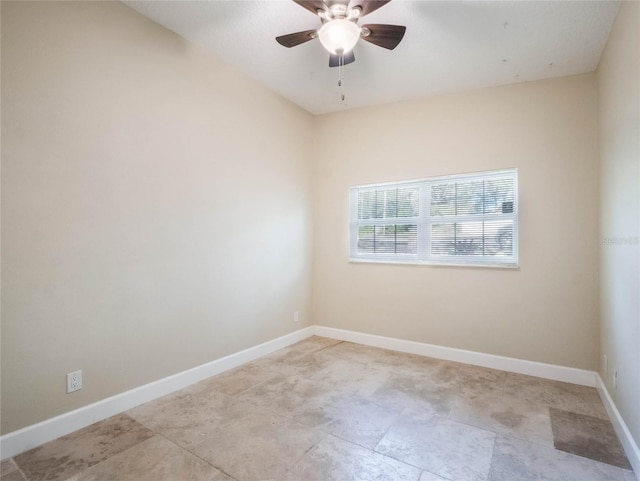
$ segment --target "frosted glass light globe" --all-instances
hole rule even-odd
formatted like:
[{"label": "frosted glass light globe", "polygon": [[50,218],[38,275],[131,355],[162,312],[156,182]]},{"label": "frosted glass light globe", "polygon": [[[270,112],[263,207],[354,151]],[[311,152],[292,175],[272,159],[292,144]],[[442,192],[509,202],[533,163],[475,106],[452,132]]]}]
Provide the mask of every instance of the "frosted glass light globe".
[{"label": "frosted glass light globe", "polygon": [[354,22],[344,19],[334,19],[324,24],[318,32],[319,39],[324,48],[334,55],[345,54],[351,51],[356,44],[360,36],[361,29]]}]

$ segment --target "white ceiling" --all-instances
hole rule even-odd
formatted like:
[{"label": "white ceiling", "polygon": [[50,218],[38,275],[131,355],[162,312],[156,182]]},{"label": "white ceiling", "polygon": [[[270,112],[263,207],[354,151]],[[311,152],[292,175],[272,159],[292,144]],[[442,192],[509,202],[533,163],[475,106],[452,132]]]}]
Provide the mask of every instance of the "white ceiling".
[{"label": "white ceiling", "polygon": [[290,0],[128,1],[124,3],[185,38],[200,45],[311,113],[317,114],[424,97],[436,94],[584,73],[595,70],[619,6],[618,1],[443,1],[395,0],[360,20],[359,24],[378,23],[406,25],[407,31],[400,45],[392,52],[360,40],[355,48],[356,62],[345,67],[343,89],[346,100],[341,102],[337,85],[338,69],[328,67],[328,54],[316,39],[290,49],[280,46],[275,40],[276,36],[320,27],[319,18]]}]

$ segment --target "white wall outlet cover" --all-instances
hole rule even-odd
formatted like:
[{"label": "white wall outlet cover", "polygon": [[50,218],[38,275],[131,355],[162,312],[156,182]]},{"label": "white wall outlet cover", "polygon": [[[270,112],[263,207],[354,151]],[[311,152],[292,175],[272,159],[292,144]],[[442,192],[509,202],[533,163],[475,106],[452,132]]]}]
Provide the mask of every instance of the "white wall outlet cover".
[{"label": "white wall outlet cover", "polygon": [[82,372],[83,371],[79,370],[66,374],[67,382],[67,393],[75,392],[81,389],[83,385],[82,376]]}]

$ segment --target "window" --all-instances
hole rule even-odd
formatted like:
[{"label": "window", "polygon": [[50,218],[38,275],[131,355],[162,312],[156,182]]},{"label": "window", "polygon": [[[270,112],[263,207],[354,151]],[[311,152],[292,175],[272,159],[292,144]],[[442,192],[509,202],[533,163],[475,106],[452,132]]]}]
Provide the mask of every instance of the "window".
[{"label": "window", "polygon": [[350,191],[350,259],[354,261],[371,261],[432,264],[454,264],[516,267],[518,259],[517,169],[504,170],[434,178],[405,182],[352,187]]}]

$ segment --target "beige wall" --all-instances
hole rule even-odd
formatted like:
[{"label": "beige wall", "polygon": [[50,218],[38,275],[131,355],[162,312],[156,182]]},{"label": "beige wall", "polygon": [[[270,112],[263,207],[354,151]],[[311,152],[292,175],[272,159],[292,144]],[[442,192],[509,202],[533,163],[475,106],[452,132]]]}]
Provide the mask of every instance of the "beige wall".
[{"label": "beige wall", "polygon": [[[598,69],[601,167],[600,175],[601,273],[601,318],[600,371],[610,393],[636,441],[640,444],[640,240],[640,131],[640,2],[623,2]],[[612,369],[618,370],[617,388],[613,386]],[[608,356],[608,373],[604,367],[604,355]]]},{"label": "beige wall", "polygon": [[[263,342],[310,324],[310,173],[312,117],[209,55],[118,2],[2,2],[2,428],[3,434],[103,398]],[[85,389],[71,395],[65,394],[65,372],[83,369]],[[293,324],[293,310],[301,311],[301,323]]]},{"label": "beige wall", "polygon": [[[316,324],[481,352],[586,369],[596,369],[598,334],[598,223],[597,100],[594,74],[508,86],[322,116],[315,123],[313,319]],[[516,270],[480,268],[355,264],[348,263],[348,186],[504,168],[519,168],[520,234],[520,268]]]}]

